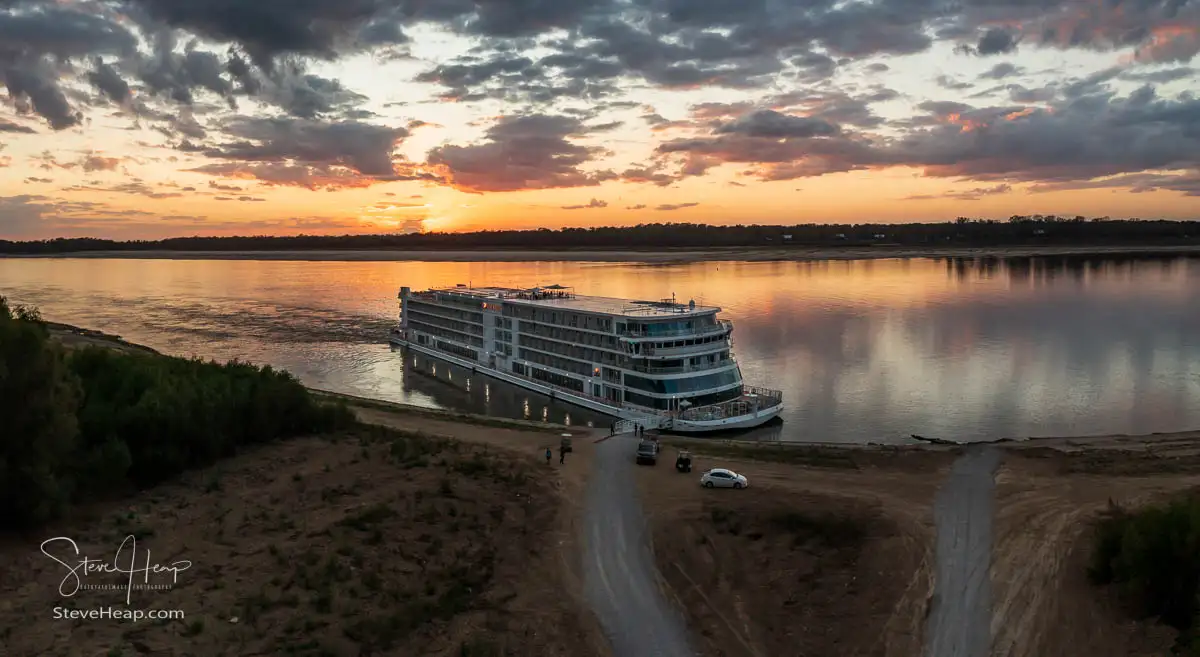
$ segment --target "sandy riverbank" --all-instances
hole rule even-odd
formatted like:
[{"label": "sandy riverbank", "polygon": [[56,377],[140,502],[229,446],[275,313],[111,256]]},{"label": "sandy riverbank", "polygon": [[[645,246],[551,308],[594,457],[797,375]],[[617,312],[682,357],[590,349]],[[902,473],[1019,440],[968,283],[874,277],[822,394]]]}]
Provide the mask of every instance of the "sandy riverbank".
[{"label": "sandy riverbank", "polygon": [[[705,657],[753,657],[834,654],[923,657],[931,640],[929,623],[939,595],[953,605],[972,590],[937,591],[936,498],[950,478],[951,467],[968,448],[943,446],[865,447],[744,445],[726,441],[667,439],[663,463],[637,471],[658,564],[669,589],[682,606]],[[1091,548],[1090,523],[1113,501],[1130,509],[1200,485],[1200,431],[1172,434],[1037,440],[971,448],[995,451],[1000,460],[991,501],[990,586],[984,622],[977,628],[995,656],[1129,657],[1167,654],[1176,633],[1151,621],[1133,622],[1112,592],[1089,585],[1084,574]],[[746,475],[752,484],[747,490],[704,490],[696,484],[700,472],[719,465]],[[676,474],[672,462],[679,447],[694,452],[694,474]],[[963,543],[951,562],[971,563],[974,546]],[[970,525],[990,520],[970,508]]]},{"label": "sandy riverbank", "polygon": [[[1166,654],[1175,633],[1150,621],[1136,622],[1126,616],[1115,595],[1086,582],[1090,522],[1113,501],[1131,509],[1179,491],[1200,487],[1200,431],[1169,434],[1036,439],[973,447],[939,444],[904,446],[808,446],[707,439],[665,438],[664,460],[655,467],[633,467],[663,588],[685,616],[695,647],[706,657],[783,657],[806,654],[847,654],[922,657],[930,642],[928,622],[939,594],[952,601],[968,591],[937,592],[936,500],[957,460],[969,449],[995,450],[999,456],[987,518],[971,516],[971,522],[991,522],[988,628],[982,628],[995,653],[1013,657],[1116,657]],[[566,617],[589,638],[576,654],[606,654],[593,617],[581,609],[582,503],[599,433],[576,429],[576,450],[565,467],[552,466],[546,476],[556,492],[551,503],[557,516],[542,540],[558,546],[535,562],[545,581],[520,580],[513,592],[529,601],[537,618]],[[563,427],[441,412],[339,395],[368,424],[428,432],[505,451],[528,466]],[[703,469],[732,467],[754,482],[748,490],[703,490],[696,481]],[[673,467],[675,451],[689,448],[696,456],[693,474],[678,474]],[[507,646],[527,647],[491,619]],[[635,448],[630,437],[618,437],[605,444]],[[392,476],[380,469],[371,479],[382,483]],[[81,340],[78,333],[66,330],[64,340]],[[549,594],[557,590],[565,595],[555,603]],[[321,513],[320,504],[304,513]]]},{"label": "sandy riverbank", "polygon": [[717,261],[797,261],[978,257],[1081,256],[1085,255],[1104,256],[1126,255],[1159,256],[1200,255],[1200,245],[1174,246],[1111,246],[980,247],[927,248],[890,246],[750,248],[588,250],[584,249],[532,250],[494,250],[490,249],[421,251],[371,250],[214,251],[103,251],[6,257],[165,259],[328,261],[521,262],[534,261],[630,262],[671,263]]},{"label": "sandy riverbank", "polygon": [[[586,461],[551,468],[537,457],[556,436],[407,415],[377,418],[396,433],[368,428],[265,445],[122,499],[100,501],[32,537],[0,537],[0,610],[0,641],[12,655],[86,654],[105,655],[267,655],[300,654],[352,657],[366,654],[601,657],[611,654],[582,598],[576,562],[563,557],[575,553],[575,502],[583,485]],[[56,606],[82,609],[124,603],[124,591],[82,591],[68,600],[58,594],[63,569],[36,549],[45,536],[67,536],[78,542],[82,554],[110,557],[126,535],[136,535],[140,558],[148,549],[158,563],[191,562],[171,590],[132,591],[133,607],[182,610],[187,618],[133,623],[110,619],[63,621],[50,616]]]}]

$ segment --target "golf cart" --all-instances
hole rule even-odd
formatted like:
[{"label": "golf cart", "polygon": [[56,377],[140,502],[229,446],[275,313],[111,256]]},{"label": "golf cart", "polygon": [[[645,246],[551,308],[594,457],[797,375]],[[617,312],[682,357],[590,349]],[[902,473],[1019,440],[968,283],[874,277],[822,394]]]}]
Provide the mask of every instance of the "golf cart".
[{"label": "golf cart", "polygon": [[571,453],[573,450],[572,443],[571,434],[567,433],[562,433],[560,443],[560,451],[564,453]]},{"label": "golf cart", "polygon": [[678,453],[675,465],[677,471],[681,473],[691,472],[692,468],[692,456],[689,451],[683,450]]}]

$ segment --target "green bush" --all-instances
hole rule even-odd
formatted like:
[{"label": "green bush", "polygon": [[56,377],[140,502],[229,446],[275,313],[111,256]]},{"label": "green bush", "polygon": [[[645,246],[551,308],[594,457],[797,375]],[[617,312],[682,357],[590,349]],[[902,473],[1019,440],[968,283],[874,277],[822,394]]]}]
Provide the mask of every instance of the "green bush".
[{"label": "green bush", "polygon": [[1088,573],[1093,583],[1100,585],[1115,584],[1136,612],[1146,617],[1156,617],[1182,632],[1176,650],[1186,655],[1200,655],[1200,642],[1194,633],[1200,632],[1200,496],[1192,493],[1164,504],[1129,513],[1113,504],[1096,528],[1094,549]]},{"label": "green bush", "polygon": [[36,312],[22,308],[10,309],[5,298],[0,297],[0,501],[0,526],[22,525],[43,522],[60,513],[72,495],[71,481],[61,473],[74,467],[78,433],[75,411],[80,399],[79,383],[66,366],[63,349],[51,341]]},{"label": "green bush", "polygon": [[226,364],[153,355],[121,353],[101,347],[87,347],[67,353],[48,334],[35,311],[10,308],[0,296],[0,416],[5,425],[0,444],[0,527],[30,526],[58,515],[67,503],[81,495],[103,494],[129,486],[145,487],[234,454],[240,447],[347,426],[353,417],[343,404],[319,404],[290,373],[234,361]]}]

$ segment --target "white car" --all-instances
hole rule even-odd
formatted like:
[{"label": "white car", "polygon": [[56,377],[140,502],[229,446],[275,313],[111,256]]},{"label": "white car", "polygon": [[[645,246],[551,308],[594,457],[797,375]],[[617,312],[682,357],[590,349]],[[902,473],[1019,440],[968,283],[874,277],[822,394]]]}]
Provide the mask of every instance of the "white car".
[{"label": "white car", "polygon": [[722,468],[716,468],[708,471],[703,474],[700,481],[702,486],[708,488],[723,487],[741,489],[748,487],[748,481],[746,477],[730,470]]}]

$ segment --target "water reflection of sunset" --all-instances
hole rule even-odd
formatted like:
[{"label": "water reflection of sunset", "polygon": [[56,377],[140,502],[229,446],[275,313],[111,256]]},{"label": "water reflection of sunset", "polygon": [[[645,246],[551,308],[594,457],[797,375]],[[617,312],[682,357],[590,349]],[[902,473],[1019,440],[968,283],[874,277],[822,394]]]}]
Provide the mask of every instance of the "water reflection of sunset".
[{"label": "water reflection of sunset", "polygon": [[645,299],[675,296],[722,306],[734,325],[735,353],[747,380],[785,390],[784,424],[766,433],[791,439],[878,440],[913,434],[969,437],[1167,431],[1200,424],[1200,262],[1193,260],[900,261],[717,263],[660,266],[608,263],[350,262],[49,259],[0,262],[0,276],[16,301],[40,304],[48,317],[109,331],[172,353],[255,360],[285,367],[311,384],[361,395],[428,405],[528,409],[531,414],[567,412],[492,385],[465,390],[467,377],[438,367],[440,383],[421,378],[382,343],[397,316],[397,288],[463,284],[525,286],[556,282],[576,287],[578,293]]}]

